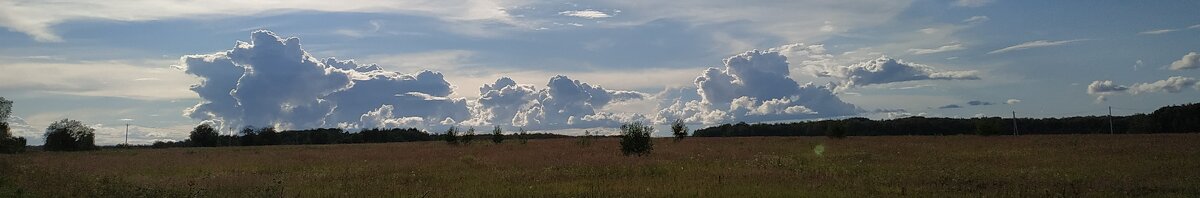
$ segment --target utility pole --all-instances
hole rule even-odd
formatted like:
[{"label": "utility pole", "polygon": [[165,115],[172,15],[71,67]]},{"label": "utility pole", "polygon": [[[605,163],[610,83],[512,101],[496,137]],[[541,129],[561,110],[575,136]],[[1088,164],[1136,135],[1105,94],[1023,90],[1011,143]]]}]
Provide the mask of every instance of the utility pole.
[{"label": "utility pole", "polygon": [[129,141],[128,143],[129,135],[129,128],[130,124],[128,123],[126,123],[125,138],[125,146],[129,146]]},{"label": "utility pole", "polygon": [[1017,119],[1015,115],[1015,111],[1012,111],[1013,129],[1013,135],[1019,135],[1017,124]]},{"label": "utility pole", "polygon": [[1110,126],[1110,134],[1115,134],[1115,131],[1113,125],[1112,112],[1112,108],[1110,105],[1108,108],[1108,118]]}]

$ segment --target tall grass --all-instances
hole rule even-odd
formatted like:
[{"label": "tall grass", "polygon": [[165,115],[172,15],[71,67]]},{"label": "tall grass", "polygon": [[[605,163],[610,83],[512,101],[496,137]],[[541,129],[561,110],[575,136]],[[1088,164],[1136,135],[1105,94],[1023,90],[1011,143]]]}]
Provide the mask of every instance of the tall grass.
[{"label": "tall grass", "polygon": [[1084,135],[1000,137],[961,136],[893,137],[853,137],[841,140],[813,137],[693,138],[673,144],[662,144],[673,140],[657,137],[654,154],[643,157],[622,157],[618,138],[598,138],[584,148],[571,139],[529,140],[528,144],[481,144],[465,147],[436,142],[416,142],[379,144],[107,150],[69,153],[39,152],[0,156],[0,198],[19,192],[24,196],[107,197],[147,196],[158,197],[253,197],[278,196],[333,197],[770,197],[1076,197],[1200,197],[1200,134],[1172,135]]}]

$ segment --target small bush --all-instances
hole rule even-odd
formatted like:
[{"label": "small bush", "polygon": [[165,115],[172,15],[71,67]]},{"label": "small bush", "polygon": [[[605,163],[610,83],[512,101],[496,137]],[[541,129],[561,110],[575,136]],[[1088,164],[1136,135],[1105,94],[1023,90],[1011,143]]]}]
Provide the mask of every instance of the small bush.
[{"label": "small bush", "polygon": [[518,141],[521,144],[527,144],[529,139],[527,131],[522,128],[519,128],[519,131],[517,135]]},{"label": "small bush", "polygon": [[673,122],[671,127],[675,142],[678,142],[682,140],[688,135],[688,129],[684,122],[680,119],[677,119],[677,120]]},{"label": "small bush", "polygon": [[649,154],[653,148],[653,147],[650,135],[654,130],[652,126],[645,125],[640,122],[633,122],[635,123],[626,124],[621,126],[622,131],[620,144],[622,153],[627,156],[632,155],[636,155],[640,156]]},{"label": "small bush", "polygon": [[453,145],[457,145],[459,143],[457,139],[458,137],[457,131],[458,131],[457,127],[451,126],[443,135],[443,139],[448,143]]},{"label": "small bush", "polygon": [[471,126],[459,139],[460,142],[465,145],[469,145],[473,141],[475,136],[476,136],[475,129]]},{"label": "small bush", "polygon": [[577,144],[584,147],[590,146],[592,142],[593,134],[586,130],[582,136],[578,137],[577,138]]},{"label": "small bush", "polygon": [[492,142],[496,144],[501,144],[505,138],[502,132],[501,127],[497,126],[495,126],[491,133],[492,137]]}]

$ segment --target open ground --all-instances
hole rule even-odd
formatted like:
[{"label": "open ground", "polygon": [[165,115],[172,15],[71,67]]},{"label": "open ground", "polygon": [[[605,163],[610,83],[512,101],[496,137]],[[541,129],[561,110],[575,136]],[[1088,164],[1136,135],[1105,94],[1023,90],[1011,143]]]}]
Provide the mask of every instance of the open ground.
[{"label": "open ground", "polygon": [[641,157],[621,155],[617,138],[597,139],[587,146],[571,138],[534,140],[522,145],[512,140],[498,145],[479,140],[469,145],[450,145],[440,141],[374,144],[147,149],[110,149],[86,152],[35,152],[0,156],[0,197],[22,196],[109,197],[147,196],[252,197],[274,196],[297,197],[358,197],[362,196],[413,197],[863,197],[1077,197],[1124,197],[1133,196],[1178,197],[1200,197],[1200,134],[1153,134],[1141,135],[926,136],[852,137],[840,140],[817,137],[688,138],[676,143],[669,139],[655,139],[653,154]]}]

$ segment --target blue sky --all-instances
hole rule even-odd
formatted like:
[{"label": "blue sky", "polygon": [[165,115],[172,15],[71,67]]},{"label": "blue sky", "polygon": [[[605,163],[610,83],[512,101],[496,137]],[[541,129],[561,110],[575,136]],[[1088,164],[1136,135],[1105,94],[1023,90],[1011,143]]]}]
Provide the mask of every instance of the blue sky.
[{"label": "blue sky", "polygon": [[[658,124],[682,118],[695,128],[730,122],[773,122],[858,116],[883,119],[918,115],[956,117],[995,116],[1049,117],[1103,114],[1113,105],[1115,114],[1145,113],[1164,105],[1196,102],[1200,41],[1200,1],[1001,1],[979,0],[927,1],[707,1],[672,2],[467,0],[463,1],[348,1],[344,2],[298,1],[283,3],[138,1],[118,3],[67,0],[55,1],[0,1],[0,96],[15,101],[16,133],[39,143],[46,124],[64,118],[80,120],[98,129],[98,144],[122,143],[125,123],[132,123],[131,143],[185,139],[189,128],[205,121],[227,128],[249,125],[288,128],[327,127],[416,127],[438,132],[451,125],[485,127],[497,125],[572,134],[587,130],[609,131],[623,122],[640,121]],[[355,65],[337,67],[322,60],[355,60]],[[303,57],[286,56],[288,50],[301,50]],[[299,38],[295,46],[286,39]]]}]

